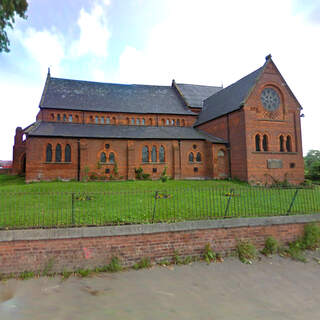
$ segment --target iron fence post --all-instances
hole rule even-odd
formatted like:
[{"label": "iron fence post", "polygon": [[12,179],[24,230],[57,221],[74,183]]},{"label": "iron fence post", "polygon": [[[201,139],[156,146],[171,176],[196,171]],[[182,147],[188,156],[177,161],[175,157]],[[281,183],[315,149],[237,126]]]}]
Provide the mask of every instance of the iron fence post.
[{"label": "iron fence post", "polygon": [[158,191],[155,192],[155,197],[154,206],[153,210],[152,223],[154,223],[155,213],[156,209],[156,205],[158,197]]},{"label": "iron fence post", "polygon": [[287,215],[289,215],[289,213],[290,213],[293,206],[295,200],[297,196],[299,189],[296,189],[296,190],[293,197],[288,210],[287,211]]},{"label": "iron fence post", "polygon": [[227,204],[225,211],[224,218],[226,217],[229,209],[229,207],[232,197],[234,190],[235,189],[230,189],[230,192]]},{"label": "iron fence post", "polygon": [[71,214],[72,212],[72,218],[71,216],[72,220],[72,225],[75,225],[74,208],[74,193],[72,193],[72,210]]}]

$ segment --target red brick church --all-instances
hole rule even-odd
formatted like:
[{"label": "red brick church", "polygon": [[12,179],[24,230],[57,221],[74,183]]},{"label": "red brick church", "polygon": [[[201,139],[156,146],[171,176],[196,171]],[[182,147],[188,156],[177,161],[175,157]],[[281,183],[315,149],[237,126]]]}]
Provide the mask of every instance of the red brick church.
[{"label": "red brick church", "polygon": [[171,86],[131,85],[93,82],[54,78],[48,74],[40,103],[36,121],[26,128],[17,127],[13,152],[13,173],[18,174],[25,174],[26,182],[57,179],[68,180],[82,180],[90,177],[103,180],[118,179],[136,179],[136,169],[140,168],[153,179],[158,179],[166,167],[166,174],[175,179],[222,179],[230,177],[256,184],[263,184],[287,180],[292,183],[301,183],[304,179],[304,168],[301,137],[300,112],[302,108],[280,73],[269,55],[264,65],[226,88],[209,86],[176,83],[173,79]]}]

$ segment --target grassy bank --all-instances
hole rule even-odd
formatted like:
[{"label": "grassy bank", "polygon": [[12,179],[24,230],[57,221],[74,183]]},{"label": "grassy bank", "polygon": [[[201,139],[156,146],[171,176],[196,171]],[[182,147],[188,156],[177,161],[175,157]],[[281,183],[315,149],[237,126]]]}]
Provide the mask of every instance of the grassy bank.
[{"label": "grassy bank", "polygon": [[89,182],[45,182],[25,184],[21,177],[5,176],[0,176],[0,228],[45,227],[80,225],[107,225],[112,224],[135,223],[170,222],[201,219],[216,219],[235,217],[248,217],[320,212],[320,189],[276,189],[252,187],[244,183],[225,181],[177,181],[171,180],[165,183],[158,181]]}]

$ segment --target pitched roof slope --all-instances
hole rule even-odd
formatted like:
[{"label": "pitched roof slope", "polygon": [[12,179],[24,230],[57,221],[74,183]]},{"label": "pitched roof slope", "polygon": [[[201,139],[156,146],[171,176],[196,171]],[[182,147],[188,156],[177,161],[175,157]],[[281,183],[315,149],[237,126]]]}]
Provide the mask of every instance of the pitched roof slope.
[{"label": "pitched roof slope", "polygon": [[204,106],[195,124],[197,126],[218,117],[236,110],[241,108],[245,100],[258,79],[260,75],[266,64],[263,65],[263,66],[229,86],[219,91],[208,98],[204,102]]},{"label": "pitched roof slope", "polygon": [[64,79],[48,77],[47,81],[40,104],[40,108],[67,109],[71,110],[92,111],[138,113],[169,114],[194,115],[194,113],[186,108],[177,94],[171,86],[135,85],[104,83]]},{"label": "pitched roof slope", "polygon": [[175,139],[188,140],[207,140],[216,143],[226,143],[226,141],[217,137],[213,136],[191,127],[170,127],[136,126],[110,125],[82,124],[51,122],[43,122],[39,121],[36,125],[31,126],[26,131],[30,136],[55,137],[91,138],[135,139],[162,139],[171,140]]},{"label": "pitched roof slope", "polygon": [[201,85],[185,84],[175,83],[176,86],[182,95],[188,106],[194,108],[202,108],[203,106],[203,101],[212,95],[216,93],[221,90],[222,90],[222,87],[210,86]]}]

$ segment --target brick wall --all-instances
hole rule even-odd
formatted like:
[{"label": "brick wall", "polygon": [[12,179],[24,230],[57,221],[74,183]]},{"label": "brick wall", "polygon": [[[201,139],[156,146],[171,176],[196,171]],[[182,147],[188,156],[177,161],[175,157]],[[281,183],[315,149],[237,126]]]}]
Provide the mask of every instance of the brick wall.
[{"label": "brick wall", "polygon": [[[170,259],[176,250],[181,257],[190,256],[201,256],[206,243],[210,243],[216,252],[228,252],[235,249],[238,239],[251,240],[258,248],[262,248],[267,237],[272,236],[282,243],[286,243],[294,240],[303,233],[304,224],[308,221],[319,221],[319,215],[310,216],[262,218],[256,219],[233,219],[226,221],[207,221],[197,222],[166,225],[127,226],[113,227],[83,228],[47,230],[7,231],[0,231],[0,274],[43,270],[50,261],[54,263],[52,271],[60,272],[64,270],[75,270],[79,268],[92,268],[108,264],[113,256],[119,257],[123,265],[130,266],[144,257],[148,257],[155,262],[165,258]],[[42,240],[29,240],[33,238],[39,238]],[[13,237],[20,240],[12,240]],[[107,235],[103,236],[105,230]]]},{"label": "brick wall", "polygon": [[[94,175],[103,180],[107,180],[111,177],[118,179],[135,179],[135,168],[141,167],[145,173],[150,174],[150,179],[158,179],[166,166],[167,170],[167,175],[176,178],[192,178],[196,179],[205,178],[211,178],[215,177],[212,171],[217,164],[217,152],[214,148],[214,144],[199,140],[184,140],[179,142],[178,140],[136,140],[114,139],[87,139],[83,138],[79,140],[80,144],[80,179]],[[78,173],[78,139],[72,138],[52,138],[30,137],[26,142],[27,167],[26,168],[26,181],[51,180],[55,179],[76,180]],[[71,146],[71,162],[64,162],[64,151],[67,144]],[[57,144],[61,144],[62,154],[61,162],[55,162],[55,151]],[[142,148],[146,146],[149,148],[149,163],[142,162]],[[52,147],[52,162],[46,162],[46,148],[49,143]],[[116,163],[118,168],[118,173],[116,176],[114,171],[115,165],[107,161],[111,152],[114,154]],[[154,145],[157,151],[157,162],[151,162],[151,150]],[[159,150],[162,145],[165,150],[165,162],[160,162],[159,155]],[[100,163],[100,156],[103,151],[106,155],[107,163]],[[194,155],[194,162],[189,162],[189,154],[191,151]],[[201,161],[196,161],[196,157],[199,152],[201,156]],[[215,170],[216,176],[219,177],[218,171]],[[220,148],[225,149],[225,145],[221,145]],[[214,163],[214,156],[216,159]]]},{"label": "brick wall", "polygon": [[[106,124],[108,118],[109,124],[124,125],[132,125],[132,118],[136,126],[137,124],[137,119],[140,125],[143,125],[142,120],[144,120],[144,125],[151,126],[192,126],[196,120],[196,116],[192,115],[151,114],[146,113],[146,114],[119,113],[113,112],[100,112],[78,111],[55,109],[41,109],[37,115],[36,119],[49,122],[62,122],[85,123],[89,123],[96,124],[96,117],[98,117],[97,124],[101,125]],[[72,121],[70,121],[70,116],[72,117]],[[59,114],[60,120],[57,118]],[[167,119],[170,123],[168,125]]]}]

